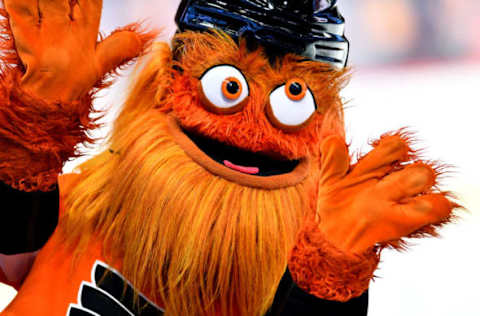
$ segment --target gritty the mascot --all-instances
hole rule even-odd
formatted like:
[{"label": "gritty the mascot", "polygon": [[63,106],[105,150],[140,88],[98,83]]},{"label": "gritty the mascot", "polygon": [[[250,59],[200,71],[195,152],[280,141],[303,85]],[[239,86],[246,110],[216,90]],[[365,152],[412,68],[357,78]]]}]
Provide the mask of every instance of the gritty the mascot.
[{"label": "gritty the mascot", "polygon": [[[457,205],[437,188],[438,166],[420,160],[410,146],[409,134],[404,131],[389,133],[376,140],[370,153],[353,160],[345,142],[340,91],[349,76],[345,67],[349,45],[343,34],[344,20],[338,12],[336,1],[216,0],[183,1],[176,16],[178,31],[171,42],[151,45],[156,35],[135,24],[119,29],[107,37],[98,36],[102,0],[3,0],[0,90],[0,280],[17,288],[19,293],[2,314],[8,316],[56,316],[163,315],[170,316],[367,315],[368,289],[384,247],[402,248],[402,238],[435,235],[435,228],[449,221]],[[114,127],[106,150],[80,166],[75,174],[61,175],[63,163],[80,154],[76,146],[93,142],[88,133],[97,126],[91,104],[96,93],[109,84],[116,70],[141,55],[146,56]]]}]

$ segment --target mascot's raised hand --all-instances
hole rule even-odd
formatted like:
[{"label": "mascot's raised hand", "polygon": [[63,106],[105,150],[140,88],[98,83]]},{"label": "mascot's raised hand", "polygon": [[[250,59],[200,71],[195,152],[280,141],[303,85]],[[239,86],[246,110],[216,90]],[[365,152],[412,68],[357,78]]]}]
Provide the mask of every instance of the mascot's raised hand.
[{"label": "mascot's raised hand", "polygon": [[72,101],[84,95],[107,73],[114,70],[123,63],[137,56],[142,50],[144,44],[141,37],[135,31],[134,26],[128,27],[122,31],[116,32],[101,42],[97,43],[102,1],[95,0],[78,1],[60,0],[38,1],[24,0],[5,0],[5,6],[9,13],[11,26],[18,54],[25,68],[25,73],[21,83],[24,89],[38,96],[53,100]]},{"label": "mascot's raised hand", "polygon": [[315,217],[305,227],[293,252],[290,268],[299,285],[310,292],[324,298],[344,301],[361,294],[366,290],[378,263],[380,250],[387,245],[397,248],[403,246],[401,238],[424,234],[435,234],[435,227],[449,220],[453,209],[458,205],[449,200],[444,192],[435,192],[436,179],[438,175],[435,167],[430,164],[414,160],[415,156],[408,143],[408,138],[400,132],[392,135],[386,135],[374,143],[374,149],[352,166],[347,146],[342,138],[337,136],[329,136],[321,143],[320,174],[318,201]]},{"label": "mascot's raised hand", "polygon": [[[94,86],[101,87],[106,74],[114,71],[118,67],[141,54],[146,46],[154,37],[155,32],[143,34],[138,31],[138,25],[134,24],[118,30],[101,42],[97,42],[102,5],[102,1],[96,0],[5,0],[3,14],[7,19],[3,20],[2,31],[9,36],[2,38],[3,67],[0,86],[2,99],[7,99],[0,105],[0,144],[9,150],[0,152],[0,180],[18,188],[26,190],[47,189],[54,184],[64,162],[75,155],[75,145],[90,140],[86,134],[86,130],[94,126],[89,117]],[[25,122],[35,122],[35,124],[25,124]]]},{"label": "mascot's raised hand", "polygon": [[349,156],[346,147],[341,139],[333,137],[325,140],[322,146],[322,176],[319,195],[318,214],[321,219],[321,228],[340,249],[356,253],[361,253],[376,244],[397,240],[414,232],[427,225],[439,223],[449,217],[453,204],[441,193],[432,193],[432,188],[436,182],[437,173],[430,165],[420,162],[414,162],[398,169],[395,164],[408,162],[410,151],[407,142],[398,135],[383,137],[376,145],[375,149],[350,169]]}]

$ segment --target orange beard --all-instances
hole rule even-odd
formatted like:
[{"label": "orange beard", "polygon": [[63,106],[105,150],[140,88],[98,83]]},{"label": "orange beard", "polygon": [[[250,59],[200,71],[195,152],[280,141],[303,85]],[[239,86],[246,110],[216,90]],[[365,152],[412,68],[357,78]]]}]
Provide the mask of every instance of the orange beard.
[{"label": "orange beard", "polygon": [[75,245],[78,253],[86,246],[92,234],[99,234],[104,240],[105,254],[109,260],[119,260],[123,262],[122,272],[136,287],[161,300],[165,306],[167,315],[211,316],[218,312],[222,315],[261,316],[267,311],[273,300],[279,282],[286,268],[289,252],[293,246],[303,213],[307,210],[305,183],[282,189],[268,190],[242,186],[211,174],[194,162],[175,142],[169,134],[165,114],[151,109],[115,136],[112,147],[118,154],[104,153],[81,166],[80,183],[66,200],[67,213],[63,221],[63,227],[70,245]]}]

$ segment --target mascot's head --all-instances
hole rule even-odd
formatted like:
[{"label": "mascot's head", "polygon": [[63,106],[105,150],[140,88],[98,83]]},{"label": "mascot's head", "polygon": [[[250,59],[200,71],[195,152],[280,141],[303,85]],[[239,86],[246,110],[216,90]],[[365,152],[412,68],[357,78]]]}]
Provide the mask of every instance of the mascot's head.
[{"label": "mascot's head", "polygon": [[65,226],[71,244],[78,244],[79,255],[93,233],[105,239],[105,256],[122,262],[122,270],[135,286],[163,302],[168,316],[187,315],[198,316],[226,315],[261,316],[268,310],[287,265],[288,257],[303,217],[313,210],[318,172],[318,143],[328,134],[343,133],[342,108],[339,92],[346,78],[344,69],[349,45],[343,37],[343,21],[336,8],[335,1],[223,1],[199,0],[182,2],[176,19],[180,30],[173,40],[171,49],[167,44],[157,44],[150,60],[141,71],[120,116],[116,121],[111,140],[111,149],[82,165],[78,184],[68,198]]}]

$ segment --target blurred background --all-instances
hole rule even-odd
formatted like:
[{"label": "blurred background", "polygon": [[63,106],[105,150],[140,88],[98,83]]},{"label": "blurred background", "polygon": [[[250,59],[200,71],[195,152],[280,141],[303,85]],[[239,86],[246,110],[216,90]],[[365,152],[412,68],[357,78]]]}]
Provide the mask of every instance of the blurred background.
[{"label": "blurred background", "polygon": [[[440,315],[480,316],[480,292],[477,287],[480,282],[480,182],[478,138],[480,134],[479,114],[480,64],[480,1],[472,0],[361,0],[339,0],[339,6],[347,21],[347,34],[351,42],[350,64],[353,74],[351,82],[343,93],[346,103],[346,122],[348,137],[353,151],[364,152],[369,150],[368,141],[376,138],[383,133],[405,127],[417,133],[417,148],[423,148],[426,157],[453,165],[452,171],[443,178],[443,186],[456,193],[460,201],[469,211],[461,213],[456,224],[442,229],[442,239],[411,240],[412,247],[405,253],[385,251],[376,281],[371,284],[370,316]],[[120,25],[141,19],[150,25],[165,28],[160,40],[168,40],[175,30],[173,19],[179,0],[105,0],[102,30],[107,33]],[[98,131],[99,136],[108,134],[109,123],[114,119],[116,111],[123,100],[128,82],[126,70],[123,78],[97,100],[97,108],[109,110],[106,127]],[[0,310],[16,292],[3,286],[0,290]],[[80,161],[73,161],[66,166],[65,171],[70,171]]]}]

